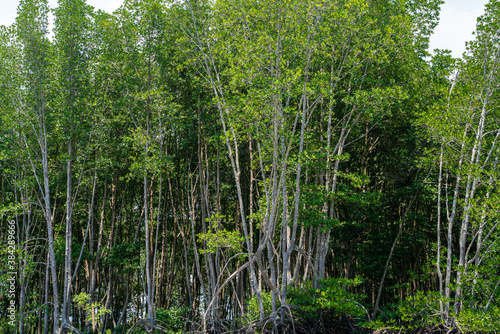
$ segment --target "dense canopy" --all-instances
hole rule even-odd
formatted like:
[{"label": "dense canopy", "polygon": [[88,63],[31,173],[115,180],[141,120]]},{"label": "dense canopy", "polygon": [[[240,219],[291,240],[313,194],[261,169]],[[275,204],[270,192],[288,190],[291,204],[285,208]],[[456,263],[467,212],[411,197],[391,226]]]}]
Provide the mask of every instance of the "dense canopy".
[{"label": "dense canopy", "polygon": [[[83,0],[60,0],[53,10],[45,0],[21,0],[15,25],[0,28],[0,247],[4,260],[0,264],[1,333],[303,333],[329,333],[383,328],[406,332],[426,325],[466,332],[497,332],[500,327],[500,230],[499,158],[500,154],[500,0],[491,0],[478,20],[475,36],[461,59],[453,59],[448,50],[428,50],[428,40],[439,19],[440,0],[180,0],[127,0],[112,14],[95,10]],[[49,13],[53,12],[54,32],[48,31]]]}]

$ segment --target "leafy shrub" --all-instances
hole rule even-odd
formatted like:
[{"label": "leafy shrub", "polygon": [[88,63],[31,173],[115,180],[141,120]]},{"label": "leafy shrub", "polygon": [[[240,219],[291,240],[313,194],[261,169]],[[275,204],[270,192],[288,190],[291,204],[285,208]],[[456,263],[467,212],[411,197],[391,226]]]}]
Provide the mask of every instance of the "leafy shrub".
[{"label": "leafy shrub", "polygon": [[217,249],[224,248],[230,249],[237,253],[241,252],[241,244],[243,243],[244,239],[238,231],[230,231],[221,227],[218,220],[228,220],[229,225],[234,225],[232,220],[223,215],[215,214],[211,217],[206,219],[209,224],[208,232],[197,234],[198,240],[206,243],[206,249],[200,249],[200,254],[209,253],[216,253]]},{"label": "leafy shrub", "polygon": [[[258,300],[256,294],[249,299],[247,306],[247,310],[246,317],[248,322],[251,322],[260,318]],[[267,316],[272,313],[272,296],[271,292],[262,291],[261,294],[263,304],[264,312]],[[279,301],[277,301],[277,307],[280,307]]]},{"label": "leafy shrub", "polygon": [[180,334],[184,333],[184,328],[186,323],[186,319],[190,308],[186,307],[181,308],[179,307],[172,307],[168,309],[160,309],[162,308],[156,310],[156,319],[159,324],[167,329],[167,334]]},{"label": "leafy shrub", "polygon": [[86,316],[85,320],[91,323],[94,330],[102,325],[102,320],[105,314],[111,313],[112,311],[106,308],[99,302],[95,302],[91,303],[91,299],[89,294],[83,292],[73,297],[73,301],[77,306],[77,307],[82,309],[86,312]]},{"label": "leafy shrub", "polygon": [[470,309],[466,309],[462,310],[456,320],[457,326],[462,331],[466,333],[477,333],[481,332],[492,333],[500,333],[500,307],[495,307],[490,310],[486,312]]},{"label": "leafy shrub", "polygon": [[312,282],[307,282],[300,287],[296,288],[289,288],[288,293],[288,303],[298,306],[312,319],[316,318],[319,311],[327,310],[335,316],[348,315],[354,318],[359,318],[364,317],[366,313],[360,302],[363,300],[364,296],[359,294],[354,294],[346,289],[360,285],[363,281],[359,278],[352,279],[342,278],[329,278],[318,282],[319,288],[314,288]]},{"label": "leafy shrub", "polygon": [[422,291],[418,291],[415,295],[409,297],[398,304],[398,312],[400,315],[402,321],[406,323],[406,327],[410,328],[414,328],[427,325],[437,325],[441,323],[440,312],[440,307],[439,303],[442,297],[438,291],[430,291],[426,292]]},{"label": "leafy shrub", "polygon": [[362,324],[367,328],[376,329],[386,329],[398,331],[415,329],[419,327],[429,326],[436,326],[441,324],[440,309],[440,300],[445,303],[444,298],[436,291],[419,291],[414,295],[409,297],[395,304],[389,305],[383,311],[380,317],[369,323]]}]

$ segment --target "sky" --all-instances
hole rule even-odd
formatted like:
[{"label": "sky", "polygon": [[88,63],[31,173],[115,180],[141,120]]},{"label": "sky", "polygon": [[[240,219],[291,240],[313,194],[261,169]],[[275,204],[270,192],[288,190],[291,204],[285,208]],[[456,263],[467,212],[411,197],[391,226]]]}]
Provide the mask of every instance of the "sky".
[{"label": "sky", "polygon": [[452,56],[456,58],[460,57],[465,50],[465,42],[474,39],[473,33],[476,27],[476,18],[484,13],[484,7],[488,0],[446,0],[441,9],[439,23],[430,39],[430,50],[437,49],[435,48],[452,50]]},{"label": "sky", "polygon": [[[445,3],[442,5],[439,24],[436,28],[433,35],[430,40],[430,50],[437,48],[451,50],[454,57],[459,58],[465,50],[465,42],[473,39],[473,32],[476,26],[476,18],[480,15],[484,13],[484,6],[488,0],[445,0]],[[0,0],[0,25],[9,25],[13,23],[15,19],[19,0]],[[111,12],[118,8],[122,4],[123,0],[87,0],[87,3],[96,8]],[[49,6],[54,7],[57,5],[57,0],[49,0]]]}]

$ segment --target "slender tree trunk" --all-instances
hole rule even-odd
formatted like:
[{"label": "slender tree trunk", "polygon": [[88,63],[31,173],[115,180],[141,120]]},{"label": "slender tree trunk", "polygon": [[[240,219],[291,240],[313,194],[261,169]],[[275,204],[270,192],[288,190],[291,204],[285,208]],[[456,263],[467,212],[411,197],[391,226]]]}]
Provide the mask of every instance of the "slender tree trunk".
[{"label": "slender tree trunk", "polygon": [[[443,148],[441,145],[440,155],[439,170],[438,183],[437,206],[437,250],[436,265],[437,271],[440,296],[444,298],[443,283],[443,277],[441,269],[441,208],[441,195],[442,183],[443,161]],[[443,301],[441,297],[440,302],[440,313],[441,321],[444,322],[444,312]]]},{"label": "slender tree trunk", "polygon": [[447,236],[448,240],[447,251],[447,264],[445,278],[445,297],[446,301],[445,306],[445,318],[447,322],[449,322],[449,318],[450,302],[449,303],[451,289],[450,291],[452,264],[452,249],[453,227],[457,210],[457,206],[459,198],[459,188],[461,181],[462,176],[461,174],[462,166],[464,159],[464,154],[466,138],[467,133],[469,124],[467,124],[464,131],[463,138],[458,166],[458,174],[456,178],[451,211],[452,212],[447,212],[448,226],[448,231]]},{"label": "slender tree trunk", "polygon": [[44,317],[44,329],[43,334],[48,334],[49,326],[49,282],[50,278],[49,273],[50,266],[49,261],[49,255],[47,254],[46,266],[45,275],[45,279],[44,300],[44,310],[45,308]]},{"label": "slender tree trunk", "polygon": [[58,284],[55,256],[53,222],[53,218],[50,203],[49,173],[48,166],[48,155],[47,136],[45,126],[45,122],[43,122],[43,130],[42,142],[43,140],[42,158],[44,182],[44,188],[45,216],[47,223],[47,229],[49,245],[49,261],[51,272],[53,295],[53,309],[54,307],[53,320],[54,332],[59,333],[59,305]]},{"label": "slender tree trunk", "polygon": [[[455,295],[454,312],[458,315],[462,307],[462,276],[466,275],[467,265],[466,252],[468,228],[471,214],[472,204],[479,181],[478,176],[472,176],[471,172],[468,173],[465,200],[464,216],[462,220],[461,227],[459,245],[459,260],[456,283],[457,285]],[[476,132],[476,136],[470,159],[471,162],[474,166],[479,167],[483,136],[486,119],[486,111],[488,102],[486,97],[483,102],[480,119]]]},{"label": "slender tree trunk", "polygon": [[66,197],[66,222],[65,245],[65,256],[64,279],[64,288],[62,312],[62,325],[64,333],[68,332],[64,328],[69,321],[69,316],[71,301],[72,261],[72,196],[73,192],[72,187],[72,167],[73,145],[71,137],[68,144],[67,176]]}]

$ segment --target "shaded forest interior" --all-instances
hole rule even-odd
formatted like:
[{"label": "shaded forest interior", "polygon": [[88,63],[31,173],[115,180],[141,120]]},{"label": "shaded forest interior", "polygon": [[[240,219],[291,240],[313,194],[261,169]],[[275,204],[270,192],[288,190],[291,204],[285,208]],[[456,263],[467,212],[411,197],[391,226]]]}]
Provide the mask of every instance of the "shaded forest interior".
[{"label": "shaded forest interior", "polygon": [[500,327],[499,168],[500,108],[500,0],[491,0],[478,21],[475,37],[460,60],[452,58],[448,50],[428,51],[428,41],[438,21],[441,0],[212,0],[127,0],[112,14],[97,10],[80,0],[60,0],[53,10],[45,0],[21,0],[15,25],[0,28],[0,183],[1,237],[0,332],[9,333],[301,333],[367,332],[381,329],[408,332],[429,327],[444,332],[496,333]]}]

